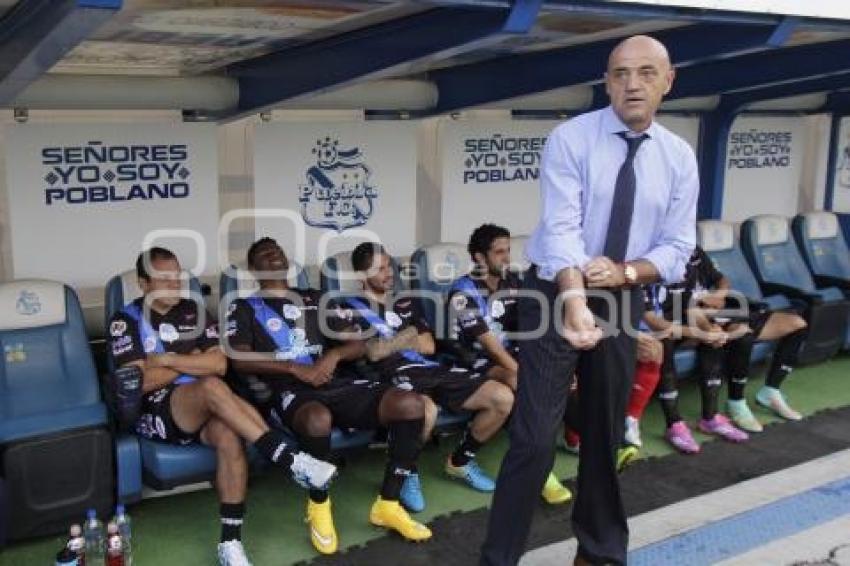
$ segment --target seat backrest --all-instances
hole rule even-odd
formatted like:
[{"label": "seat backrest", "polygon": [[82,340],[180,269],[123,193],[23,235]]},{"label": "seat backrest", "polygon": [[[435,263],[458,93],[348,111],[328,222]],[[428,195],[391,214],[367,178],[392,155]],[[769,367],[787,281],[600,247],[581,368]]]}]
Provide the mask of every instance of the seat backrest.
[{"label": "seat backrest", "polygon": [[816,289],[810,273],[792,237],[787,218],[774,215],[760,215],[748,219],[741,225],[741,244],[742,250],[760,284],[771,283],[793,287],[809,293],[814,293]]},{"label": "seat backrest", "polygon": [[[135,270],[131,269],[112,277],[107,283],[105,290],[105,328],[108,329],[110,321],[114,314],[136,299],[142,296],[142,291],[138,284],[138,278]],[[182,289],[181,293],[185,298],[196,297],[201,298],[201,286],[199,280],[188,272],[184,270],[182,280]]]},{"label": "seat backrest", "polygon": [[100,403],[99,385],[78,297],[71,288],[58,282],[42,280],[16,280],[0,284],[0,344],[3,354],[0,364],[0,419],[10,419],[48,414]]},{"label": "seat backrest", "polygon": [[513,271],[524,271],[528,269],[531,263],[525,258],[525,249],[529,239],[529,236],[514,236],[510,238],[511,248],[511,260]]},{"label": "seat backrest", "polygon": [[[259,289],[259,284],[250,271],[242,267],[231,265],[228,269],[223,272],[220,277],[219,288],[219,295],[222,300],[231,293],[236,291],[239,298],[249,297]],[[290,267],[287,274],[287,280],[288,284],[291,288],[302,289],[309,289],[309,283],[306,272],[301,266],[294,262],[290,262]]]},{"label": "seat backrest", "polygon": [[837,217],[834,213],[822,211],[797,215],[792,222],[792,228],[796,241],[811,272],[816,275],[830,276],[850,280],[850,253]]},{"label": "seat backrest", "polygon": [[[320,269],[320,287],[323,292],[336,291],[348,294],[356,294],[362,290],[360,275],[353,270],[351,259],[351,251],[336,253],[325,260]],[[394,274],[394,291],[399,292],[403,287],[402,280],[398,263],[395,259],[391,257],[390,261]]]},{"label": "seat backrest", "polygon": [[707,220],[698,222],[697,228],[699,244],[712,260],[715,266],[729,281],[732,289],[741,293],[748,298],[759,301],[763,298],[758,282],[735,240],[735,229],[731,223],[715,220]]},{"label": "seat backrest", "polygon": [[424,297],[420,300],[426,319],[435,328],[437,309],[444,309],[445,300],[452,283],[458,278],[470,272],[472,265],[466,246],[456,243],[440,243],[418,248],[411,257],[411,289],[418,291],[424,291],[441,296],[441,302]]}]

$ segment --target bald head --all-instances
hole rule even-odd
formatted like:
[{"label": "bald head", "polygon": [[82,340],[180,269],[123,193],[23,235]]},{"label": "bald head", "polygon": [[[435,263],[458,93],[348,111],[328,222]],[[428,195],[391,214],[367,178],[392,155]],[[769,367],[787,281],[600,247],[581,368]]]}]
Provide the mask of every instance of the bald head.
[{"label": "bald head", "polygon": [[612,51],[609,56],[608,65],[609,73],[618,60],[631,58],[644,57],[655,59],[659,64],[670,68],[671,64],[667,48],[659,41],[649,36],[643,35],[635,35],[627,38],[621,41]]},{"label": "bald head", "polygon": [[644,131],[650,126],[663,97],[671,89],[674,73],[667,49],[662,43],[648,36],[638,35],[622,40],[612,51],[609,57],[607,71],[605,75],[607,91],[614,111],[631,130],[638,132]]}]

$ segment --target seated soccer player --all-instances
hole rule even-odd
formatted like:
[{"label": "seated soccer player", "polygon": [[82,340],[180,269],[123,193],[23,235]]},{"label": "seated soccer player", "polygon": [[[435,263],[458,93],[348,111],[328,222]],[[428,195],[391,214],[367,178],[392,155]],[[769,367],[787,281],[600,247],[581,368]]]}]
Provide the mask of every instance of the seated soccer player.
[{"label": "seated soccer player", "polygon": [[[625,444],[637,447],[642,446],[639,423],[643,413],[659,382],[664,350],[662,341],[668,337],[669,331],[658,333],[652,332],[645,319],[642,318],[637,337],[637,365],[633,385],[627,407],[624,437]],[[658,315],[662,312],[660,306],[654,299],[655,295],[644,290],[644,296],[647,312]]]},{"label": "seated soccer player", "polygon": [[[386,381],[428,396],[451,411],[470,411],[476,413],[458,448],[449,456],[445,469],[448,475],[464,481],[477,491],[490,492],[495,488],[494,482],[478,465],[475,459],[477,450],[501,428],[512,410],[513,394],[509,387],[500,382],[472,372],[463,367],[449,367],[439,364],[430,357],[435,353],[435,338],[416,301],[409,297],[393,300],[392,293],[394,279],[390,256],[380,244],[366,242],[357,246],[352,254],[352,268],[362,276],[363,296],[346,300],[352,311],[356,324],[373,335],[367,343],[367,357]],[[419,475],[413,473],[406,482],[403,491],[403,502],[415,510],[424,508]]]},{"label": "seated soccer player", "polygon": [[[452,325],[452,337],[456,337],[462,348],[473,354],[471,372],[505,384],[515,392],[517,384],[517,346],[507,335],[518,332],[518,313],[520,281],[511,269],[510,231],[494,224],[484,224],[476,229],[469,239],[468,250],[474,263],[473,272],[458,279],[452,284],[449,295],[449,320]],[[563,503],[572,498],[570,492],[551,471],[542,491],[543,499],[552,504]]]},{"label": "seated soccer player", "polygon": [[[232,366],[251,392],[254,402],[267,419],[294,430],[302,448],[316,458],[326,459],[330,456],[332,427],[371,429],[382,426],[389,430],[389,458],[379,496],[370,513],[371,523],[398,531],[404,538],[419,541],[431,538],[431,531],[427,527],[412,520],[398,502],[401,488],[419,453],[425,405],[419,395],[359,376],[340,362],[352,361],[365,355],[365,345],[346,311],[332,302],[323,305],[318,291],[289,289],[286,277],[289,262],[282,248],[272,238],[263,238],[254,243],[248,251],[248,265],[260,286],[260,293],[246,299],[237,299],[230,309],[227,332],[232,348]],[[322,554],[336,553],[338,539],[332,516],[330,498],[326,490],[310,490],[306,513],[312,544]],[[340,340],[329,340],[329,332],[339,333]],[[263,353],[245,357],[240,353]]]},{"label": "seated soccer player", "polygon": [[139,434],[152,440],[181,445],[199,442],[213,447],[217,454],[216,487],[219,495],[222,530],[217,555],[222,566],[250,565],[241,542],[241,528],[245,507],[247,467],[243,441],[251,442],[259,452],[277,467],[292,475],[299,484],[310,489],[325,490],[336,470],[335,466],[290,448],[281,434],[269,428],[256,410],[232,392],[221,378],[226,373],[227,359],[220,347],[217,327],[195,301],[180,298],[181,267],[175,255],[167,249],[156,247],[140,254],[136,263],[137,278],[144,295],[113,316],[109,327],[111,353],[117,367],[135,365],[143,371],[143,397],[141,414],[135,429]]},{"label": "seated soccer player", "polygon": [[[745,431],[758,432],[763,428],[752,414],[743,395],[748,376],[750,357],[755,340],[780,339],[769,368],[765,385],[756,395],[756,401],[789,420],[798,420],[800,415],[788,406],[778,387],[794,366],[799,348],[805,336],[806,324],[802,318],[791,312],[771,312],[758,305],[749,305],[747,321],[729,320],[719,311],[725,307],[730,283],[715,267],[703,250],[697,246],[688,265],[684,282],[668,288],[654,287],[663,305],[664,317],[654,317],[649,325],[658,330],[671,330],[673,334],[698,342],[699,370],[701,375],[702,417],[698,427],[704,432],[738,442],[748,439]],[[667,420],[667,439],[679,450],[686,453],[698,452],[699,448],[678,412],[676,382],[673,366],[673,343],[666,344],[659,397]],[[729,398],[728,409],[734,424],[718,412],[717,399],[725,368],[729,378]],[[676,321],[673,307],[675,294],[680,296],[684,318]]]}]

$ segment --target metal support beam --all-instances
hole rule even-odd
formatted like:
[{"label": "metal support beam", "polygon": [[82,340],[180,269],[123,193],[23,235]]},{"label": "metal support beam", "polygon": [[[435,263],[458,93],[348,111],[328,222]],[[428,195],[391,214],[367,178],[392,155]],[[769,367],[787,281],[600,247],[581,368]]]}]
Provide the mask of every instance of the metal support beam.
[{"label": "metal support beam", "polygon": [[850,68],[850,39],[783,49],[772,52],[769,57],[759,54],[750,54],[723,60],[701,64],[681,69],[667,98],[672,99],[702,96],[758,87],[773,83],[780,83],[841,72]]},{"label": "metal support beam", "polygon": [[[754,102],[850,87],[850,72],[832,76],[801,80],[797,82],[749,90],[723,96],[717,109],[703,116],[700,132],[699,156],[701,188],[698,204],[698,217],[702,219],[713,219],[720,218],[722,211],[728,141],[732,125],[746,105]],[[829,192],[830,183],[826,188]]]},{"label": "metal support beam", "polygon": [[434,8],[420,13],[360,29],[302,46],[284,50],[228,66],[228,75],[238,77],[240,92],[238,111],[223,118],[232,119],[266,109],[282,101],[312,94],[362,78],[380,76],[397,66],[458,49],[462,46],[502,32],[520,33],[532,25],[541,4],[540,0],[516,0],[512,10],[468,7]]},{"label": "metal support beam", "polygon": [[0,106],[8,105],[16,95],[47,71],[121,8],[122,0],[21,0],[0,19],[0,74]]},{"label": "metal support beam", "polygon": [[697,215],[699,219],[718,219],[722,216],[723,197],[728,139],[732,125],[738,112],[722,104],[713,111],[703,115],[700,126],[698,159],[700,172],[700,190],[697,208]]},{"label": "metal support beam", "polygon": [[510,13],[503,27],[504,33],[513,33],[522,34],[527,33],[533,26],[544,0],[514,0]]},{"label": "metal support beam", "polygon": [[[597,42],[556,49],[504,57],[434,71],[429,75],[438,86],[441,99],[434,113],[442,113],[568,86],[601,80],[610,51],[622,38],[615,38]],[[689,64],[722,56],[765,48],[774,31],[773,27],[765,26],[718,24],[697,24],[661,31],[652,35],[667,45],[675,64]]]},{"label": "metal support beam", "polygon": [[795,17],[784,17],[776,27],[768,42],[771,47],[781,47],[785,45],[799,25],[799,19]]},{"label": "metal support beam", "polygon": [[839,155],[841,148],[839,147],[841,142],[840,136],[841,130],[841,123],[843,119],[850,115],[850,110],[845,110],[841,112],[833,113],[831,119],[831,124],[827,170],[824,200],[823,206],[824,210],[833,210],[834,204],[834,193]]}]

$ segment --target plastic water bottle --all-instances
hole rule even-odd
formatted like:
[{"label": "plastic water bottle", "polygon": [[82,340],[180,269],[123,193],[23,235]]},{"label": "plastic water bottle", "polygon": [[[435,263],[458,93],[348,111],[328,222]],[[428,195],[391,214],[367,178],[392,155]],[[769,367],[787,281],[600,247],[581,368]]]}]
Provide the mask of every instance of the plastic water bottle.
[{"label": "plastic water bottle", "polygon": [[130,517],[126,512],[125,506],[119,503],[116,507],[116,514],[114,521],[117,525],[119,534],[121,538],[123,547],[124,561],[127,566],[132,565],[132,538],[131,521]]},{"label": "plastic water bottle", "polygon": [[118,530],[118,526],[114,522],[110,522],[107,527],[106,562],[106,566],[125,566],[125,564],[122,540]]},{"label": "plastic water bottle", "polygon": [[74,553],[76,555],[79,566],[85,566],[86,562],[86,543],[81,526],[78,524],[73,524],[70,528],[69,533],[69,537],[66,545],[67,549]]},{"label": "plastic water bottle", "polygon": [[88,565],[91,566],[102,564],[103,555],[105,540],[103,524],[96,518],[96,509],[89,509],[87,512],[87,519],[83,528],[83,535],[85,540],[86,556]]}]

